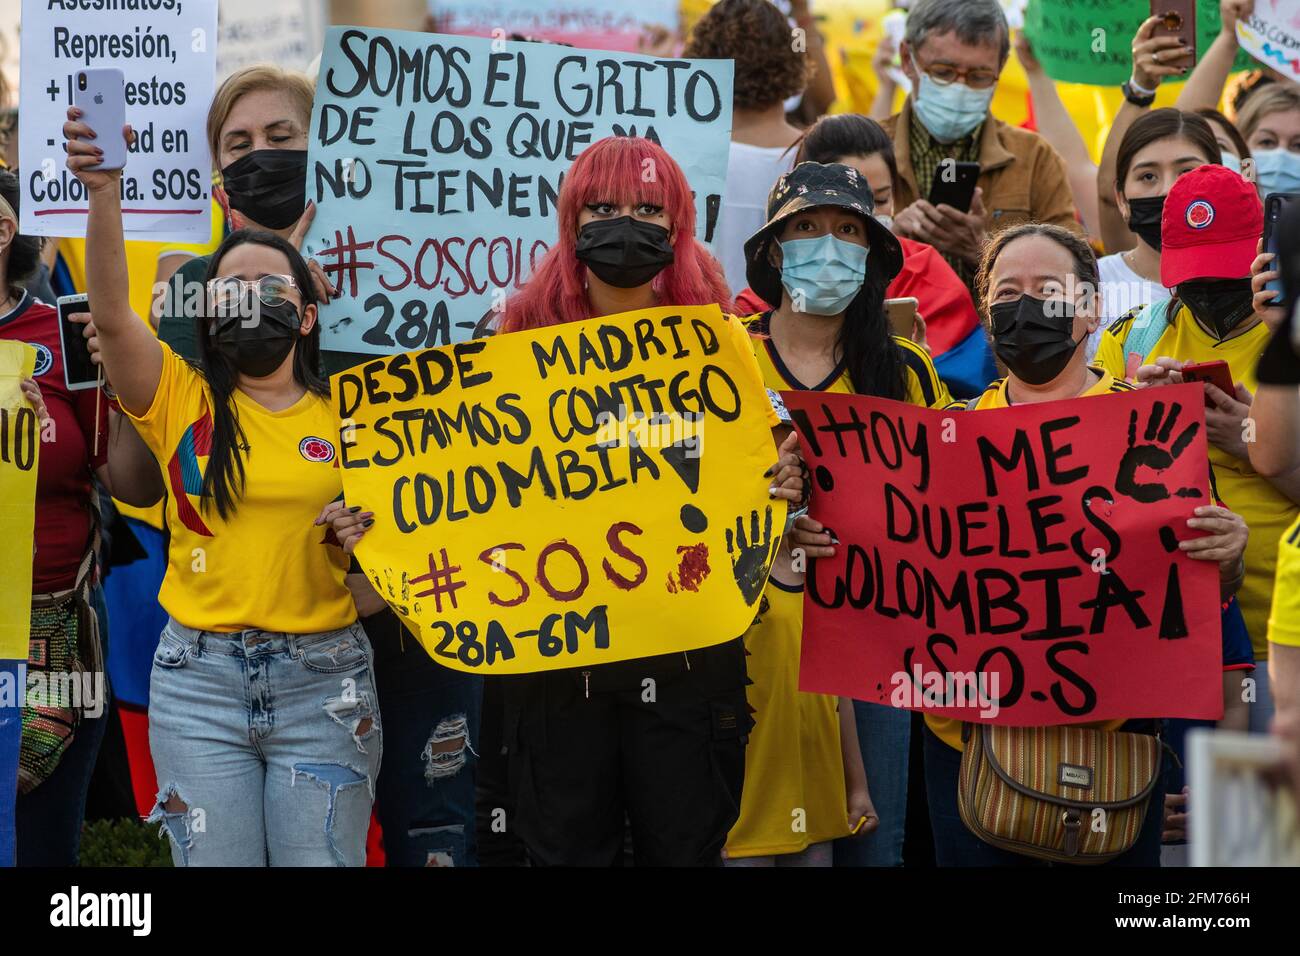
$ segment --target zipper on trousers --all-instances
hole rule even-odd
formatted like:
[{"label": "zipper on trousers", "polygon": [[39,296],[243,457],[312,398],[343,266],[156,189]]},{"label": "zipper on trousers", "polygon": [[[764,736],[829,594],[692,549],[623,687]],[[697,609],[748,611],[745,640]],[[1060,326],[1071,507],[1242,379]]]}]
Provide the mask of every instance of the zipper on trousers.
[{"label": "zipper on trousers", "polygon": [[589,680],[591,671],[587,670],[581,671],[584,681],[584,694],[586,699],[590,699],[590,685]]}]

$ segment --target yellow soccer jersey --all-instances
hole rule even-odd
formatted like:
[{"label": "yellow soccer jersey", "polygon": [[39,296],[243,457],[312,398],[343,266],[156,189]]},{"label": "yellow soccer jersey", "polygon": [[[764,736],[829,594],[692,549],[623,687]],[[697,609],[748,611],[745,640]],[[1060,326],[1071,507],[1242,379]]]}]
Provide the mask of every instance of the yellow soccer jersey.
[{"label": "yellow soccer jersey", "polygon": [[1300,648],[1300,519],[1296,520],[1283,536],[1278,545],[1277,571],[1270,621],[1267,635],[1270,643]]},{"label": "yellow soccer jersey", "polygon": [[[749,330],[753,343],[754,353],[767,386],[775,390],[809,390],[851,394],[855,391],[847,371],[842,365],[821,383],[802,383],[789,372],[767,333],[768,312],[743,319]],[[947,387],[940,378],[928,353],[918,345],[900,336],[893,336],[893,342],[898,347],[905,367],[906,385],[906,402],[924,407],[943,408],[953,402]]]},{"label": "yellow soccer jersey", "polygon": [[[1237,596],[1258,662],[1267,659],[1268,619],[1273,596],[1279,542],[1290,525],[1300,516],[1300,508],[1253,469],[1248,461],[1211,446],[1209,454],[1221,498],[1246,520],[1251,532],[1245,555],[1246,577]],[[1227,361],[1234,381],[1243,384],[1252,394],[1259,388],[1254,367],[1270,336],[1263,322],[1235,337],[1219,343],[1199,326],[1186,307],[1182,307],[1144,361],[1165,355],[1186,362]],[[1123,342],[1135,316],[1130,313],[1104,332],[1095,360],[1116,377],[1123,377],[1127,358]]]},{"label": "yellow soccer jersey", "polygon": [[213,507],[202,508],[199,497],[212,443],[212,399],[204,378],[164,343],[162,376],[151,407],[141,416],[131,416],[140,434],[159,462],[169,491],[165,515],[170,536],[168,565],[158,601],[178,622],[196,629],[225,632],[249,629],[294,633],[320,632],[344,627],[356,620],[355,606],[343,579],[349,562],[337,546],[324,544],[325,530],[313,524],[322,507],[342,494],[342,481],[332,436],[335,426],[328,399],[308,392],[292,407],[272,413],[236,389],[233,398],[246,443],[244,452],[245,488],[233,514],[223,521]]},{"label": "yellow soccer jersey", "polygon": [[732,858],[798,853],[811,845],[848,835],[847,806],[839,730],[838,697],[798,691],[800,648],[803,614],[803,590],[770,580],[761,599],[758,616],[745,635],[747,673],[751,681],[746,694],[754,721],[745,755],[745,776],[740,814],[728,837],[725,852]]}]

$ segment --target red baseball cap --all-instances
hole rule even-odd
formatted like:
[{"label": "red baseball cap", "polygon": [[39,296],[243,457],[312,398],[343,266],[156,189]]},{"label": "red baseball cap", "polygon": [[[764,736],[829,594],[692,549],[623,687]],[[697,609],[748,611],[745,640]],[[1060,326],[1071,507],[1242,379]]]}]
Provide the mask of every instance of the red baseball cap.
[{"label": "red baseball cap", "polygon": [[1207,164],[1188,171],[1178,178],[1165,199],[1162,218],[1161,282],[1170,289],[1187,280],[1218,278],[1234,279],[1249,276],[1263,228],[1263,208],[1254,185],[1246,181],[1237,173],[1221,165]]}]

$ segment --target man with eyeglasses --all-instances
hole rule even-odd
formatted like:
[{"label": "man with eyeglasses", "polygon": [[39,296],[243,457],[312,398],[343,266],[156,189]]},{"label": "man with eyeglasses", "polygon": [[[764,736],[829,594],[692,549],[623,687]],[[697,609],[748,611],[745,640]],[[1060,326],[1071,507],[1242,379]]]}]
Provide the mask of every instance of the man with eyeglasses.
[{"label": "man with eyeglasses", "polygon": [[[899,178],[895,200],[894,232],[936,246],[971,289],[986,234],[1026,221],[1048,222],[1080,231],[1063,161],[1049,143],[1034,132],[1011,126],[991,116],[989,107],[1010,48],[1008,24],[998,0],[916,0],[909,13],[899,59],[912,88],[901,112],[883,123],[894,140]],[[959,162],[976,162],[981,167],[969,211],[927,201],[936,178],[954,176]]]}]

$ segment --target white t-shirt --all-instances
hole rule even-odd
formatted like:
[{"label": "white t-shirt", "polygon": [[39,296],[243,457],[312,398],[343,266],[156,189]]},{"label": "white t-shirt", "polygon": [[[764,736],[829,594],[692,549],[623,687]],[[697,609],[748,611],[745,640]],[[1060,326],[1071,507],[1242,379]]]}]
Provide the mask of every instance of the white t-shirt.
[{"label": "white t-shirt", "polygon": [[1086,346],[1089,360],[1093,358],[1099,345],[1101,335],[1108,326],[1135,308],[1165,300],[1170,298],[1170,292],[1158,283],[1144,279],[1131,269],[1120,253],[1104,256],[1098,261],[1100,281],[1101,305],[1101,325],[1089,338]]},{"label": "white t-shirt", "polygon": [[779,177],[792,168],[796,149],[784,147],[762,147],[733,142],[730,146],[726,187],[720,210],[716,236],[712,245],[715,256],[723,266],[727,282],[733,294],[737,294],[748,286],[744,242],[767,222],[766,205],[769,192]]}]

